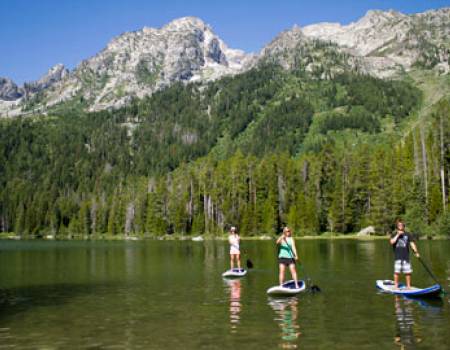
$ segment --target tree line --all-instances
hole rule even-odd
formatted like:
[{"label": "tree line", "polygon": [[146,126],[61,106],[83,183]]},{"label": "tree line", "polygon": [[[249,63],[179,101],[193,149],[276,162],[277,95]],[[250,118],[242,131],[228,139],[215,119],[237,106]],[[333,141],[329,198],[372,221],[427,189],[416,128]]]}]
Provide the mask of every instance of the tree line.
[{"label": "tree line", "polygon": [[[315,235],[326,231],[349,233],[373,224],[381,235],[390,230],[396,217],[402,216],[417,233],[450,232],[450,219],[447,214],[449,178],[449,101],[444,99],[435,107],[431,116],[404,135],[398,132],[398,125],[420,106],[420,90],[403,81],[386,81],[352,73],[344,73],[331,79],[319,80],[299,72],[288,72],[269,64],[235,77],[224,78],[207,86],[177,84],[119,110],[86,113],[76,104],[58,106],[47,116],[9,120],[0,122],[0,231],[28,235],[52,234],[63,237],[71,236],[96,237],[107,235],[221,234],[231,225],[238,225],[243,235],[273,234],[287,223],[302,235]],[[395,125],[393,131],[386,128],[387,124]]]}]

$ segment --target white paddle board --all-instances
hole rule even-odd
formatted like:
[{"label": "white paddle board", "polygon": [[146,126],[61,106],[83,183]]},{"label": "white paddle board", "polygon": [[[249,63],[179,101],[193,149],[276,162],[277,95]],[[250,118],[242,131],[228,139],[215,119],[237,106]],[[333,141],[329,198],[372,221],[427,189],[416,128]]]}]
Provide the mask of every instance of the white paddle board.
[{"label": "white paddle board", "polygon": [[297,283],[298,284],[298,288],[296,288],[294,279],[286,282],[281,285],[279,285],[272,287],[267,290],[267,294],[272,295],[278,295],[280,296],[284,295],[288,296],[290,295],[294,295],[306,290],[306,286],[304,281],[302,280],[298,280]]},{"label": "white paddle board", "polygon": [[222,277],[232,278],[241,277],[245,276],[247,272],[248,271],[242,268],[241,269],[235,268],[225,271],[222,275]]},{"label": "white paddle board", "polygon": [[386,293],[401,295],[412,297],[434,297],[438,296],[441,292],[441,286],[437,284],[426,288],[420,288],[414,287],[408,288],[403,284],[399,284],[398,288],[395,288],[394,281],[390,280],[376,280],[376,287],[382,291]]}]

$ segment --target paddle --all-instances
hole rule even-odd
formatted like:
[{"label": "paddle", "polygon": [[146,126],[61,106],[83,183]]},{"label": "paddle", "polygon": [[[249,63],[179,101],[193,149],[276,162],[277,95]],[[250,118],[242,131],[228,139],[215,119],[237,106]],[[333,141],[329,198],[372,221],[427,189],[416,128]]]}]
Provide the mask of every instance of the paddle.
[{"label": "paddle", "polygon": [[[321,290],[319,286],[314,284],[311,287],[310,285],[310,289],[312,293],[321,292]],[[301,266],[303,269],[306,276],[309,276],[308,275],[304,266],[304,264],[301,264]],[[307,277],[307,279],[310,283],[311,279],[310,277]]]},{"label": "paddle", "polygon": [[425,263],[421,257],[419,255],[417,258],[421,263],[425,269],[434,281],[439,285],[440,285],[442,290],[444,294],[448,294],[447,293],[439,282],[436,277]]},{"label": "paddle", "polygon": [[248,269],[252,269],[253,268],[253,264],[251,260],[249,259],[246,260],[246,265]]},{"label": "paddle", "polygon": [[[248,269],[252,269],[254,265],[253,262],[249,259],[251,258],[247,258],[246,261],[246,265]],[[246,254],[245,253],[247,252],[242,251],[242,250],[241,248],[242,253]]]},{"label": "paddle", "polygon": [[[249,259],[251,258],[247,258],[246,261],[246,265],[248,269],[252,269],[254,265],[253,266],[253,262]],[[242,250],[241,248],[242,253],[246,254],[247,252],[242,251]]]},{"label": "paddle", "polygon": [[[289,244],[286,239],[287,238],[283,238],[287,245],[289,250],[289,253],[294,263],[295,266],[296,264],[297,261],[294,258],[294,256],[291,248]],[[320,287],[316,285],[313,285],[310,287],[309,288],[312,293],[320,292],[321,291]],[[308,282],[312,282],[311,281],[311,279],[308,275],[305,269],[304,264],[299,263],[303,269]],[[311,283],[307,283],[309,284]]]}]

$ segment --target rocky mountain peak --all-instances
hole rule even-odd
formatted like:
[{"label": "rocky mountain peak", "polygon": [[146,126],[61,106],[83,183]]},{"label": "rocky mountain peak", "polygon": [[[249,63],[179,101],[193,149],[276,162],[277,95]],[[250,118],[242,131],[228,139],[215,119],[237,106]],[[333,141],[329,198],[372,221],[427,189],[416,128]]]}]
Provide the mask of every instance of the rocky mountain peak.
[{"label": "rocky mountain peak", "polygon": [[62,82],[64,93],[56,91],[47,95],[47,106],[71,98],[76,95],[81,95],[85,100],[90,101],[91,110],[120,107],[129,101],[132,96],[141,97],[148,95],[177,81],[187,82],[196,81],[207,81],[243,71],[251,57],[242,51],[230,49],[213,31],[210,26],[197,17],[185,17],[174,20],[160,28],[152,28],[146,27],[138,31],[128,32],[116,37],[97,55],[84,61]]},{"label": "rocky mountain peak", "polygon": [[408,16],[392,9],[387,11],[379,10],[368,10],[365,15],[356,22],[357,23],[361,24],[365,23],[369,23],[372,25],[382,22],[390,21],[391,20],[396,19],[407,18]]},{"label": "rocky mountain peak", "polygon": [[177,31],[186,30],[199,29],[203,31],[208,30],[212,31],[212,29],[207,25],[206,25],[204,21],[197,17],[189,16],[187,17],[183,17],[176,19],[173,20],[161,28],[162,30],[166,30]]},{"label": "rocky mountain peak", "polygon": [[11,79],[7,78],[0,77],[0,100],[7,101],[13,101],[21,97],[21,93],[18,87]]},{"label": "rocky mountain peak", "polygon": [[48,88],[54,84],[60,81],[69,75],[69,71],[65,67],[63,64],[59,63],[49,69],[47,73],[42,77],[38,80],[33,82],[25,83],[22,89],[25,95],[27,95],[40,92],[41,91]]},{"label": "rocky mountain peak", "polygon": [[269,54],[275,54],[282,51],[287,50],[293,49],[302,41],[307,40],[307,39],[302,30],[298,25],[295,25],[289,30],[284,31],[279,34],[267,45],[262,49],[261,56]]},{"label": "rocky mountain peak", "polygon": [[421,13],[414,14],[413,16],[417,16],[422,17],[431,16],[439,18],[440,17],[445,16],[450,17],[450,7],[444,7],[442,8],[429,10]]},{"label": "rocky mountain peak", "polygon": [[[365,16],[355,22],[348,25],[321,23],[308,26],[302,29],[306,37],[332,42],[347,50],[348,53],[362,58],[366,64],[367,72],[372,72],[379,76],[385,76],[394,74],[404,70],[410,70],[415,64],[429,68],[437,67],[439,71],[448,72],[448,56],[450,45],[450,18],[448,9],[431,10],[421,14],[406,15],[392,10],[388,11],[372,10],[368,11]],[[373,67],[377,67],[374,71]]]},{"label": "rocky mountain peak", "polygon": [[25,82],[22,87],[18,87],[11,79],[5,78],[0,78],[0,100],[9,101],[14,101],[19,99],[24,96],[28,97],[29,96],[40,92],[50,87],[54,84],[57,83],[69,75],[69,71],[65,68],[63,64],[57,64],[48,70],[48,72],[38,80],[31,82]]},{"label": "rocky mountain peak", "polygon": [[66,74],[63,72],[67,72],[67,70],[63,64],[62,63],[58,63],[49,69],[47,75],[57,75]]}]

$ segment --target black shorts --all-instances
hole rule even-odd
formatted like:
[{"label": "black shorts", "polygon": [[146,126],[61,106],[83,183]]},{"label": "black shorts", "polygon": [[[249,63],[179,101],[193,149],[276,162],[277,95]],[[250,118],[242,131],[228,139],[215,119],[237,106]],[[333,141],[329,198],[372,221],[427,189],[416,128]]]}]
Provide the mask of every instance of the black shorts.
[{"label": "black shorts", "polygon": [[278,263],[281,264],[285,264],[283,265],[288,266],[292,264],[295,264],[295,260],[291,258],[278,258]]}]

